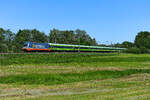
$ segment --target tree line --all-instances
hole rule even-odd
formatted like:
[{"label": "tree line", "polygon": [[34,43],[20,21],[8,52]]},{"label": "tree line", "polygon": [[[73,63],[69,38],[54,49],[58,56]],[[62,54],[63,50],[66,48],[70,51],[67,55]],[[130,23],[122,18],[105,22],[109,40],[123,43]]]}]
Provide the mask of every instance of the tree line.
[{"label": "tree line", "polygon": [[96,39],[89,36],[86,31],[78,29],[76,30],[62,30],[54,29],[50,30],[49,34],[47,35],[43,32],[38,31],[40,30],[34,29],[26,29],[20,30],[16,33],[15,33],[8,29],[7,30],[2,28],[0,28],[0,52],[22,52],[21,50],[23,43],[28,41],[32,42],[43,43],[52,43],[69,44],[86,45],[90,45],[95,46],[99,45],[100,46],[107,46],[116,47],[127,48],[125,52],[132,53],[150,53],[150,32],[146,31],[142,31],[137,34],[135,38],[134,42],[125,41],[121,43],[117,43],[109,45],[103,44],[98,44],[96,41]]},{"label": "tree line", "polygon": [[15,33],[8,29],[9,30],[6,30],[2,28],[0,28],[0,52],[21,52],[21,50],[23,43],[28,41],[32,42],[43,43],[54,43],[71,44],[88,45],[98,45],[95,39],[89,36],[86,31],[78,29],[76,30],[62,30],[54,29],[50,30],[49,34],[47,35],[43,32],[38,31],[40,30],[34,29],[26,29],[20,30],[16,33]]},{"label": "tree line", "polygon": [[121,44],[118,43],[116,44],[111,45],[115,47],[120,47],[127,48],[125,51],[125,52],[130,53],[138,53],[136,54],[150,53],[150,32],[146,31],[143,31],[139,32],[136,36],[134,40],[134,42],[125,41]]}]

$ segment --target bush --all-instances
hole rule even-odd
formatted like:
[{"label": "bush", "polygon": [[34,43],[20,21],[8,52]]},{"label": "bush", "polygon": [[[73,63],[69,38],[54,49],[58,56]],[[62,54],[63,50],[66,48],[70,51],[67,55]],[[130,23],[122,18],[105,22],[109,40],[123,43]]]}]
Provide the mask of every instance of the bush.
[{"label": "bush", "polygon": [[129,48],[123,52],[128,53],[141,54],[150,53],[150,49],[148,49],[144,47],[139,48],[135,47],[131,48]]},{"label": "bush", "polygon": [[4,44],[0,44],[0,53],[4,53],[8,52],[8,46]]},{"label": "bush", "polygon": [[140,54],[141,52],[142,51],[138,48],[134,47],[133,48],[129,48],[124,51],[125,53],[129,53]]}]

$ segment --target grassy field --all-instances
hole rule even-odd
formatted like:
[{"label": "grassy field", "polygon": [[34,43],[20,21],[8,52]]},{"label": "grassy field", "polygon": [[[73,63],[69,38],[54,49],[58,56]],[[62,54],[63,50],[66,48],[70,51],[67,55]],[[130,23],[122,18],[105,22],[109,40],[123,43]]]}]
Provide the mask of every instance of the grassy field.
[{"label": "grassy field", "polygon": [[131,54],[120,54],[114,53],[110,54],[90,53],[80,54],[76,53],[62,54],[58,54],[54,53],[50,54],[38,54],[11,54],[5,55],[0,54],[0,100],[150,100],[150,55],[148,54],[139,55]]}]

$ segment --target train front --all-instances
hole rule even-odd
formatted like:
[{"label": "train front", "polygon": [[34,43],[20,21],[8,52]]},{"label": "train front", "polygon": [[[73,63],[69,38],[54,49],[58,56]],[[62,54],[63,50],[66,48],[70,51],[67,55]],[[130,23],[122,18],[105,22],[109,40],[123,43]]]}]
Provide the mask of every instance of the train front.
[{"label": "train front", "polygon": [[22,50],[26,52],[32,52],[36,51],[41,52],[50,52],[51,50],[50,49],[50,45],[47,43],[41,43],[29,42],[25,42],[23,45]]}]

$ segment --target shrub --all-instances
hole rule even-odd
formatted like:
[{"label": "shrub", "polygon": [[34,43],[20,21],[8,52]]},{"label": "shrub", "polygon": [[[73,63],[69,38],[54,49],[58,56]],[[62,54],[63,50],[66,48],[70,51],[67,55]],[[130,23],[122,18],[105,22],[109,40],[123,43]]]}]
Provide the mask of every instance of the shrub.
[{"label": "shrub", "polygon": [[129,48],[123,52],[128,53],[141,54],[150,53],[150,49],[143,47],[139,48],[135,47],[131,48]]},{"label": "shrub", "polygon": [[129,53],[140,54],[141,52],[142,51],[138,48],[134,47],[133,48],[129,48],[124,51],[125,53]]},{"label": "shrub", "polygon": [[8,46],[4,44],[0,44],[0,52],[6,53],[7,51],[8,53]]}]

